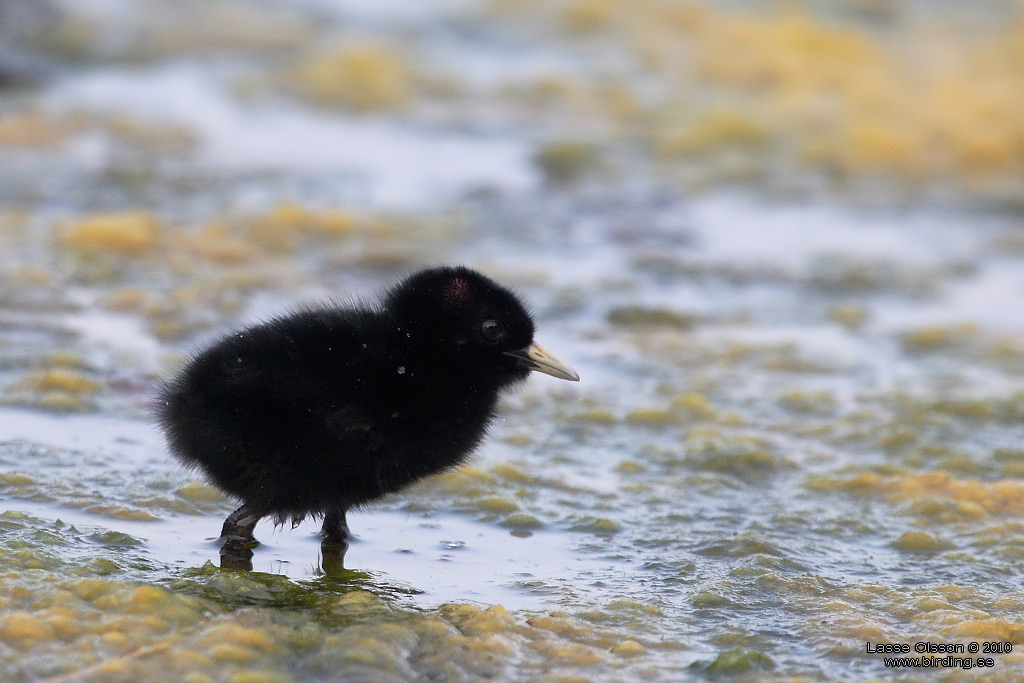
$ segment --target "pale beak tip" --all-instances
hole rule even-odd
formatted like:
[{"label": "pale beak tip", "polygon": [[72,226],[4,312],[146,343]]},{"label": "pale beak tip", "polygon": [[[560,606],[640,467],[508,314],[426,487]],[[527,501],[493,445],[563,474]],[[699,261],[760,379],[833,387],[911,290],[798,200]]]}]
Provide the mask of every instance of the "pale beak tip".
[{"label": "pale beak tip", "polygon": [[577,372],[565,363],[537,343],[533,343],[527,348],[521,351],[507,353],[519,359],[532,371],[540,372],[563,380],[577,382],[581,380]]}]

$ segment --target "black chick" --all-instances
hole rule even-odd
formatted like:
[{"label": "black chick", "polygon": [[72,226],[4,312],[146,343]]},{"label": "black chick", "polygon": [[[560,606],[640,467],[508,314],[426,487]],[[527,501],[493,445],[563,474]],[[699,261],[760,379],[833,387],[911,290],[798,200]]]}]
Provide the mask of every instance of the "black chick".
[{"label": "black chick", "polygon": [[389,291],[378,307],[314,308],[285,315],[226,336],[192,359],[178,376],[163,386],[157,412],[172,453],[185,465],[202,471],[217,488],[243,501],[224,523],[222,540],[253,543],[252,530],[261,518],[272,515],[277,523],[297,523],[309,515],[322,516],[325,540],[344,545],[348,538],[346,511],[461,463],[482,440],[494,414],[499,391],[524,381],[532,370],[575,382],[580,378],[572,369],[533,342],[534,323],[517,296],[483,275],[465,267],[441,267],[415,273]]}]

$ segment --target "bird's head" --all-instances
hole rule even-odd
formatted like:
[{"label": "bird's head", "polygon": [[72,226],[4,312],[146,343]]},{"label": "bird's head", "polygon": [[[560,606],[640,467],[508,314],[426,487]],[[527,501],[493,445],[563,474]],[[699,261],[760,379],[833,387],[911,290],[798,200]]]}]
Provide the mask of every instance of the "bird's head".
[{"label": "bird's head", "polygon": [[446,359],[454,363],[468,363],[473,371],[493,373],[508,382],[523,379],[532,370],[566,380],[578,381],[579,377],[570,367],[533,341],[535,327],[531,316],[515,294],[480,273],[465,267],[441,267],[421,271],[405,279],[391,290],[384,301],[384,307],[409,335],[411,343],[436,356],[439,363]]}]

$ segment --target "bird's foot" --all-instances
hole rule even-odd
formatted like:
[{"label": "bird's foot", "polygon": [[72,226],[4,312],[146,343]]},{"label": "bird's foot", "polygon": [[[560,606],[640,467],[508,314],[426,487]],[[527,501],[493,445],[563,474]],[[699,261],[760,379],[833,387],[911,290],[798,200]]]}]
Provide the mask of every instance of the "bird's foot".
[{"label": "bird's foot", "polygon": [[343,545],[347,548],[351,536],[346,519],[346,513],[345,509],[335,508],[329,510],[325,513],[322,531],[324,542],[336,545]]},{"label": "bird's foot", "polygon": [[262,516],[243,504],[227,517],[223,525],[219,541],[226,545],[228,544],[245,545],[251,549],[258,544],[253,534],[256,525]]}]

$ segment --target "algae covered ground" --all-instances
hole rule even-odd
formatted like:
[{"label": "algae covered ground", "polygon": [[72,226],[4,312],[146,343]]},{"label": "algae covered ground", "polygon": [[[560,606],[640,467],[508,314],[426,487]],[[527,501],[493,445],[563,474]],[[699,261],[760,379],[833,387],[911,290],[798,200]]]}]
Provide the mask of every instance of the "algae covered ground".
[{"label": "algae covered ground", "polygon": [[[752,3],[589,0],[408,3],[351,1],[7,3],[0,6],[19,22],[0,55],[0,471],[0,680],[13,681],[735,680],[740,681],[1017,680],[1024,676],[1024,115],[1024,24],[1018,7],[993,1],[965,7],[878,0],[793,3],[770,13]],[[470,464],[350,516],[355,540],[341,568],[321,557],[316,525],[258,527],[252,573],[220,568],[215,536],[235,504],[172,461],[149,414],[152,392],[197,347],[229,329],[311,301],[362,299],[422,265],[467,263],[513,287],[532,303],[540,341],[581,373],[578,386],[536,377],[503,404],[500,419]],[[886,667],[883,642],[936,658],[930,667]]]}]

